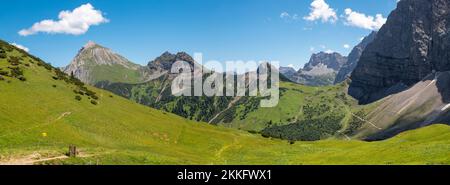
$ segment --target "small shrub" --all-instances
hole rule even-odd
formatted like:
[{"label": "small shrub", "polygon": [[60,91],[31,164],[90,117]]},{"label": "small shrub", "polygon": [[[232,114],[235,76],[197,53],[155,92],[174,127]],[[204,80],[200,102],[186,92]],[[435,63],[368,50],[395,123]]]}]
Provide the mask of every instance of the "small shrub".
[{"label": "small shrub", "polygon": [[21,76],[17,77],[20,81],[26,81],[27,80],[24,76]]},{"label": "small shrub", "polygon": [[18,66],[20,63],[20,59],[17,57],[11,56],[8,61],[12,66]]},{"label": "small shrub", "polygon": [[113,95],[109,95],[110,98],[113,98]]},{"label": "small shrub", "polygon": [[91,100],[91,104],[96,105],[98,104],[98,102],[94,100]]},{"label": "small shrub", "polygon": [[99,99],[97,95],[93,94],[95,95],[91,95],[91,98],[95,100],[98,100]]},{"label": "small shrub", "polygon": [[12,67],[10,68],[11,70],[11,76],[13,77],[17,77],[17,78],[21,76],[23,76],[23,72],[20,68],[16,67]]},{"label": "small shrub", "polygon": [[6,79],[2,76],[0,76],[0,81],[4,81]]},{"label": "small shrub", "polygon": [[82,99],[81,96],[77,96],[79,95],[75,96],[75,99],[79,101],[83,100]]},{"label": "small shrub", "polygon": [[56,88],[57,86],[56,85],[52,85],[52,87]]}]

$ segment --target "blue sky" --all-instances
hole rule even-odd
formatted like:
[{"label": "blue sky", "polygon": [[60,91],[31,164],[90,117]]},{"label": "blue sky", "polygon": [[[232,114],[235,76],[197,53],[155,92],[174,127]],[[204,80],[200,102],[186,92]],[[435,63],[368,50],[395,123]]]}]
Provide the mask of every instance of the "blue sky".
[{"label": "blue sky", "polygon": [[[351,48],[358,43],[360,38],[377,29],[377,14],[385,19],[396,6],[396,0],[320,0],[315,16],[309,16],[312,10],[311,4],[314,0],[122,0],[43,0],[37,1],[16,0],[12,1],[3,1],[0,13],[0,39],[25,46],[33,54],[56,66],[66,66],[85,43],[91,40],[111,49],[136,63],[145,64],[166,51],[174,52],[183,51],[190,53],[199,52],[203,53],[204,62],[208,60],[226,61],[231,60],[277,60],[283,67],[292,64],[297,68],[306,63],[313,52],[326,51],[336,51],[346,55],[350,52]],[[59,13],[64,10],[72,11],[88,2],[98,14],[99,19],[89,23],[88,29],[44,28],[34,30],[30,29],[34,24],[47,19],[57,22]],[[374,17],[372,22],[368,19],[368,15]],[[324,9],[323,2],[327,5],[329,9]],[[21,29],[29,31],[20,33]],[[348,44],[349,48],[343,46]]]}]

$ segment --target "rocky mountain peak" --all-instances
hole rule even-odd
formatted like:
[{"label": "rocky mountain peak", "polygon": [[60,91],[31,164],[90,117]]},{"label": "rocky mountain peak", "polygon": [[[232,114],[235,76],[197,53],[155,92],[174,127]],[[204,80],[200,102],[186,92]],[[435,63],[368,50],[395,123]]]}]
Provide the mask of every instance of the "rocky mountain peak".
[{"label": "rocky mountain peak", "polygon": [[[65,67],[63,71],[68,74],[73,74],[85,83],[94,84],[100,80],[97,76],[106,76],[111,75],[114,73],[120,73],[117,71],[137,71],[142,67],[138,65],[131,62],[125,58],[109,49],[98,44],[92,41],[89,41],[80,49],[75,57],[68,66]],[[100,68],[105,69],[103,72],[94,71]],[[111,73],[112,74],[100,74],[101,73]],[[113,67],[116,70],[111,71]],[[124,77],[128,79],[132,77]],[[116,68],[122,68],[117,70]]]},{"label": "rocky mountain peak", "polygon": [[96,44],[93,40],[92,42],[91,40],[87,42],[83,47],[83,49],[87,49],[92,48],[98,46],[98,44]]},{"label": "rocky mountain peak", "polygon": [[396,9],[390,14],[386,23],[379,31],[375,40],[367,46],[362,55],[357,66],[351,76],[352,82],[349,89],[349,94],[360,100],[360,103],[365,104],[378,100],[386,96],[402,90],[391,91],[392,87],[404,86],[409,87],[415,84],[434,71],[450,71],[450,1],[446,0],[402,0],[398,4]]},{"label": "rocky mountain peak", "polygon": [[347,62],[347,58],[336,52],[330,53],[324,52],[321,52],[317,53],[311,55],[310,61],[306,64],[302,70],[303,71],[309,71],[314,70],[312,69],[316,67],[327,66],[325,67],[335,70],[333,71],[337,71]]},{"label": "rocky mountain peak", "polygon": [[193,65],[195,62],[191,56],[185,52],[179,52],[175,54],[170,53],[170,52],[167,51],[163,53],[163,54],[152,61],[149,62],[148,67],[153,70],[159,70],[163,71],[170,70],[173,64],[178,61],[184,61],[189,63]]},{"label": "rocky mountain peak", "polygon": [[303,68],[296,71],[293,68],[283,67],[280,68],[280,73],[290,80],[294,82],[306,85],[315,86],[333,85],[336,75],[343,65],[347,62],[347,58],[336,52],[329,53],[327,52],[319,52],[312,55],[308,63]]},{"label": "rocky mountain peak", "polygon": [[348,78],[349,78],[351,74],[356,67],[363,52],[368,45],[373,42],[374,39],[376,38],[377,32],[373,31],[367,36],[362,39],[362,40],[358,45],[353,48],[348,57],[348,60],[342,67],[339,71],[336,77],[335,83],[339,83],[344,81]]}]

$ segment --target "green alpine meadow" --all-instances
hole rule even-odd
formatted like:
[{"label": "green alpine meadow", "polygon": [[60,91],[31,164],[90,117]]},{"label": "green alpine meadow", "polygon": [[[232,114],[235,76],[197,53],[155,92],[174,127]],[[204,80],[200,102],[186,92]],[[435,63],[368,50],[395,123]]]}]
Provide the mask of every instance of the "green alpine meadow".
[{"label": "green alpine meadow", "polygon": [[[203,122],[192,121],[174,114],[141,105],[107,91],[87,85],[49,65],[40,59],[10,45],[2,42],[2,50],[5,56],[0,59],[1,76],[0,87],[1,102],[0,119],[1,124],[0,139],[1,164],[181,164],[449,164],[448,152],[450,148],[450,126],[438,124],[403,133],[384,141],[371,142],[348,140],[337,135],[324,140],[312,142],[304,141],[291,142],[277,138],[266,138],[261,135],[233,128],[247,126],[238,122],[231,128],[221,125],[216,126]],[[279,110],[273,108],[276,113],[287,115],[284,119],[295,117],[302,103]],[[283,83],[282,87],[307,91],[313,94],[318,91],[314,89],[290,83]],[[79,157],[73,158],[67,157],[65,153],[69,144],[79,147]],[[269,115],[264,111],[271,111],[262,109],[248,115],[249,119],[256,117],[265,120],[272,119],[257,115]],[[340,86],[323,88],[324,96],[331,96],[330,89],[339,89]],[[300,103],[304,97],[296,96],[295,91],[287,95],[287,99],[297,97]],[[340,105],[336,103],[338,108],[346,110],[344,104]],[[290,105],[282,100],[281,104]],[[345,117],[347,113],[343,112],[341,116]]]},{"label": "green alpine meadow", "polygon": [[[178,1],[135,1],[131,2],[90,0],[89,2],[44,0],[30,1],[2,1],[0,16],[0,161],[0,165],[59,165],[173,165],[180,174],[179,181],[202,180],[214,182],[214,172],[195,168],[190,165],[210,165],[216,167],[239,165],[265,166],[274,165],[413,165],[450,166],[450,2],[446,0],[357,1],[319,0],[297,1]],[[269,167],[263,171],[246,171],[242,173],[268,173],[276,179],[281,172]]]}]

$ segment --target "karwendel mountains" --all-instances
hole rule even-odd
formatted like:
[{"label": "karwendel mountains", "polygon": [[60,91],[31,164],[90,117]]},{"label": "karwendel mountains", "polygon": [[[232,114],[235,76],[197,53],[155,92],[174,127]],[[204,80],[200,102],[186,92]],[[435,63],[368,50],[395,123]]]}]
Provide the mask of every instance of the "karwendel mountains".
[{"label": "karwendel mountains", "polygon": [[337,75],[334,84],[340,83],[349,78],[351,74],[357,65],[362,54],[362,53],[369,44],[376,38],[377,32],[374,31],[365,37],[363,39],[358,45],[353,48],[349,55],[347,59],[348,59],[346,63],[341,67]]},{"label": "karwendel mountains", "polygon": [[63,71],[69,75],[73,74],[77,78],[86,83],[93,85],[101,81],[118,82],[137,83],[145,80],[147,70],[140,66],[131,62],[127,59],[115,53],[111,50],[97,44],[92,41],[90,41],[80,49],[78,53],[72,61]]},{"label": "karwendel mountains", "polygon": [[[73,51],[75,56],[64,68],[57,68],[13,44],[0,39],[0,164],[90,164],[94,161],[99,164],[450,164],[450,18],[450,0],[401,0],[380,30],[369,33],[347,56],[334,52],[320,52],[313,54],[308,62],[299,70],[287,67],[280,67],[280,80],[276,97],[279,101],[275,107],[261,107],[261,100],[268,99],[263,92],[251,97],[248,88],[244,95],[232,96],[202,96],[175,96],[172,92],[172,85],[179,73],[171,71],[173,63],[182,61],[205,70],[201,77],[203,82],[216,74],[200,65],[186,52],[161,52],[160,56],[149,59],[148,63],[140,65],[133,62],[105,46],[89,41],[78,51]],[[239,74],[228,71],[218,76],[249,79],[251,74],[259,74],[259,70]],[[72,157],[64,155],[70,145],[79,148],[79,155]],[[232,81],[225,84],[227,88],[239,84]],[[243,86],[248,87],[254,84],[247,80]]]},{"label": "karwendel mountains", "polygon": [[342,82],[349,78],[354,69],[358,63],[363,51],[376,37],[377,32],[373,31],[372,33],[362,39],[362,40],[358,45],[353,48],[348,57],[343,56],[340,54],[335,52],[331,53],[320,52],[312,55],[309,62],[301,69],[297,71],[290,67],[280,67],[280,73],[282,74],[292,81],[298,83],[313,86],[321,86],[337,84]]},{"label": "karwendel mountains", "polygon": [[313,86],[324,86],[333,84],[339,71],[347,62],[347,58],[336,52],[330,53],[320,52],[312,55],[309,62],[301,69],[294,73],[293,68],[285,67],[280,68],[280,73],[282,74],[292,81],[301,84]]},{"label": "karwendel mountains", "polygon": [[[342,137],[346,136],[371,140],[385,139],[404,131],[435,123],[449,123],[449,100],[448,69],[449,63],[448,30],[448,2],[436,0],[429,4],[424,0],[400,1],[397,9],[391,13],[386,24],[377,32],[370,33],[352,50],[348,57],[335,53],[320,52],[312,55],[310,61],[301,69],[297,71],[291,68],[281,67],[279,72],[293,82],[281,81],[280,104],[274,108],[260,108],[257,103],[262,97],[176,97],[171,94],[171,82],[177,76],[168,72],[172,64],[178,61],[185,61],[192,65],[196,62],[187,53],[181,52],[174,54],[167,52],[151,61],[145,66],[134,64],[106,48],[90,42],[84,46],[65,72],[79,78],[85,82],[110,91],[141,104],[176,114],[186,118],[264,134],[267,136],[293,140],[316,140],[331,137]],[[318,116],[310,113],[315,111],[322,111]],[[307,123],[320,123],[318,128]],[[378,101],[374,104],[362,105],[374,101]],[[347,95],[348,91],[356,100]],[[319,128],[319,132],[310,132]]]},{"label": "karwendel mountains", "polygon": [[400,92],[424,79],[429,75],[435,72],[450,71],[450,1],[446,0],[403,0],[398,3],[397,8],[390,14],[386,23],[379,31],[374,41],[364,50],[357,66],[351,76],[352,83],[348,92],[364,104],[373,102],[394,93]]}]

